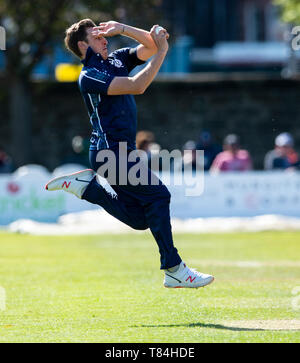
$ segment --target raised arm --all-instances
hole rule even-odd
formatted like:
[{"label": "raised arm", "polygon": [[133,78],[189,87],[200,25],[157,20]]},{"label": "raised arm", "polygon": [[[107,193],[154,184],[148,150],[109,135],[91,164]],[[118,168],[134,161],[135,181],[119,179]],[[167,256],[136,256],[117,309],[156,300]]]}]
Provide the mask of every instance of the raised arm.
[{"label": "raised arm", "polygon": [[139,59],[145,61],[154,55],[157,51],[157,47],[151,35],[151,30],[150,32],[124,24],[113,21],[108,21],[110,22],[101,23],[93,29],[93,34],[106,37],[109,37],[117,35],[121,35],[129,37],[135,40],[141,44],[137,48],[137,55]]},{"label": "raised arm", "polygon": [[156,31],[157,26],[154,26],[151,31],[150,35],[155,43],[157,49],[157,53],[153,57],[146,67],[134,76],[132,77],[115,77],[111,82],[108,89],[107,94],[110,95],[135,94],[133,95],[143,94],[152,82],[157,74],[164,60],[168,50],[169,45],[167,39],[169,36],[165,30],[161,30],[157,35],[155,29]]}]

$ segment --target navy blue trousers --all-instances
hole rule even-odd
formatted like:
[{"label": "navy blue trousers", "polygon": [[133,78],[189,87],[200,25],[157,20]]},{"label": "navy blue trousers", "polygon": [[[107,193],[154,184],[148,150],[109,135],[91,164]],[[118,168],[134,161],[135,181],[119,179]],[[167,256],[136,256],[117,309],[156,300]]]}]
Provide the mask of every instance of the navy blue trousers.
[{"label": "navy blue trousers", "polygon": [[[138,230],[143,230],[150,229],[158,245],[160,255],[161,269],[165,269],[173,267],[181,263],[181,259],[173,243],[170,219],[170,200],[171,196],[167,188],[159,179],[155,177],[158,181],[157,185],[143,184],[133,185],[128,182],[124,185],[120,184],[117,171],[117,176],[116,185],[111,185],[117,196],[111,194],[97,182],[96,178],[93,179],[87,188],[82,198],[91,203],[99,205],[111,215],[132,228]],[[94,171],[99,172],[99,168],[105,163],[96,161],[98,151],[90,151],[90,162]],[[154,174],[147,167],[148,181],[152,180]],[[127,162],[127,171],[138,162]],[[120,161],[119,153],[115,153],[116,157],[117,170],[119,170],[118,165]],[[107,175],[101,175],[103,178]]]}]

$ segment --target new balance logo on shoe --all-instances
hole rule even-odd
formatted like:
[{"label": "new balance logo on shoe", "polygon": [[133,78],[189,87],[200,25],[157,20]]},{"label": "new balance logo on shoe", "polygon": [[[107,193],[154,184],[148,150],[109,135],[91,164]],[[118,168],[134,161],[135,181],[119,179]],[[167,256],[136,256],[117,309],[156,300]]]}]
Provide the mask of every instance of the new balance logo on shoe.
[{"label": "new balance logo on shoe", "polygon": [[196,279],[196,275],[192,280],[192,277],[191,276],[188,276],[187,280],[186,278],[186,283],[189,279],[191,283]]},{"label": "new balance logo on shoe", "polygon": [[62,188],[66,187],[68,189],[71,183],[72,182],[67,183],[66,181],[62,184]]}]

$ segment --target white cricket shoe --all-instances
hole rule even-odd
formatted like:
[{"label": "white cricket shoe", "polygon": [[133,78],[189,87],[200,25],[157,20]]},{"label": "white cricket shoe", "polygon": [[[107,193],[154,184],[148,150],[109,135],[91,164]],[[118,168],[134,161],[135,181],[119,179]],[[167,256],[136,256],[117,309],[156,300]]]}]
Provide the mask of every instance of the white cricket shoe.
[{"label": "white cricket shoe", "polygon": [[79,172],[55,178],[48,182],[48,183],[45,187],[46,190],[52,191],[63,190],[67,192],[71,193],[81,199],[87,187],[92,180],[95,176],[95,172],[91,169],[87,169]]},{"label": "white cricket shoe", "polygon": [[165,273],[164,286],[167,288],[198,288],[203,287],[210,284],[214,281],[214,277],[210,275],[201,273],[197,271],[186,266],[185,262],[181,262],[179,269],[175,273],[171,273],[166,270]]}]

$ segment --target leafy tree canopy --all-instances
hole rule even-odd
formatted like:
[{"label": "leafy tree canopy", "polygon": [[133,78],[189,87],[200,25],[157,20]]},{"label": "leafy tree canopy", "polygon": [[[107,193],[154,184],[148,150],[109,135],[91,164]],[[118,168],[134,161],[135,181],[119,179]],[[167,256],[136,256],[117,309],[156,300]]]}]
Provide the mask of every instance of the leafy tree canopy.
[{"label": "leafy tree canopy", "polygon": [[162,1],[158,0],[77,0],[53,0],[49,1],[41,0],[20,0],[16,1],[8,0],[0,0],[0,23],[5,27],[7,35],[7,49],[6,56],[8,60],[8,74],[16,73],[23,78],[28,78],[33,68],[40,60],[49,49],[49,43],[59,40],[62,41],[65,29],[74,22],[87,17],[92,18],[96,23],[112,19],[137,26],[141,26],[147,29],[159,18],[159,7]]},{"label": "leafy tree canopy", "polygon": [[273,0],[274,4],[280,6],[282,15],[282,20],[287,23],[295,24],[296,25],[300,25],[300,0]]}]

